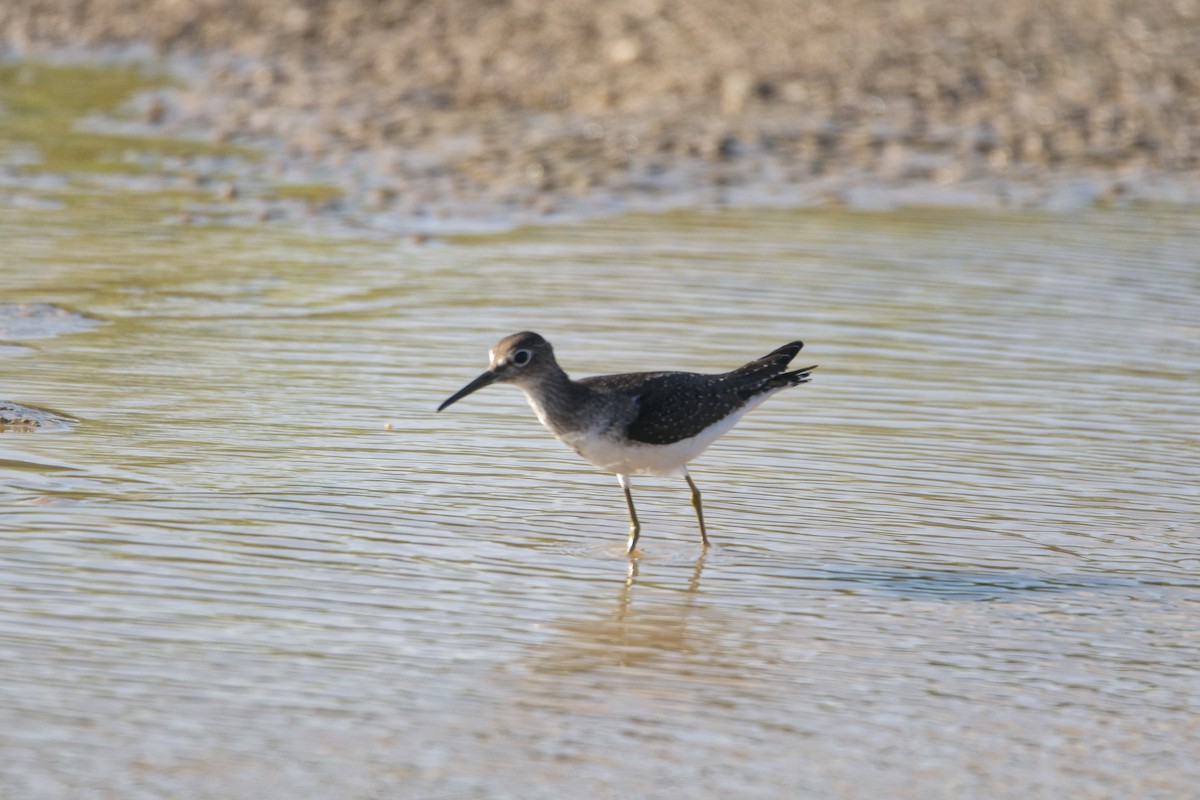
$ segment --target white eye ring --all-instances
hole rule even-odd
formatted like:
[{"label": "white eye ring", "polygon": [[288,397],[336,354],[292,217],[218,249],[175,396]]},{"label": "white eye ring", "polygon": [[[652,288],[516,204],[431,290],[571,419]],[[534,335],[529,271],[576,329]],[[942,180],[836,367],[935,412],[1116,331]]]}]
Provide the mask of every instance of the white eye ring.
[{"label": "white eye ring", "polygon": [[531,361],[532,357],[531,351],[525,349],[521,349],[514,352],[511,358],[513,364],[518,367],[522,367],[526,365]]}]

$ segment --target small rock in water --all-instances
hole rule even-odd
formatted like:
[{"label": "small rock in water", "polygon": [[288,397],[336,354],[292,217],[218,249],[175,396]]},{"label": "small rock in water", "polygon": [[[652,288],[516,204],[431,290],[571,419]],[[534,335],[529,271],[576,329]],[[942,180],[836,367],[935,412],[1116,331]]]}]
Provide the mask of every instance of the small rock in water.
[{"label": "small rock in water", "polygon": [[28,432],[40,430],[62,430],[72,427],[77,421],[65,416],[47,409],[24,406],[16,403],[0,400],[0,433],[8,431]]}]

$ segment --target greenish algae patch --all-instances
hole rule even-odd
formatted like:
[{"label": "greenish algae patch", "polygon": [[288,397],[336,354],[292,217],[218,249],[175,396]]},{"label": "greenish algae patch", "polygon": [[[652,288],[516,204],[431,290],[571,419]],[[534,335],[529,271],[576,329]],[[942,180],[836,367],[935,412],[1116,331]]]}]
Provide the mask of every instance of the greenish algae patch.
[{"label": "greenish algae patch", "polygon": [[137,174],[155,169],[145,163],[171,157],[226,156],[253,159],[257,154],[242,148],[193,141],[90,132],[78,129],[79,120],[89,114],[112,113],[131,99],[136,92],[168,85],[170,81],[134,65],[88,66],[19,63],[0,65],[0,152],[36,152],[36,159],[21,158],[16,166],[18,173],[114,173]]},{"label": "greenish algae patch", "polygon": [[91,112],[112,110],[128,100],[137,91],[167,84],[166,79],[148,74],[141,68],[131,65],[105,67],[65,66],[30,63],[0,64],[0,99],[4,104],[6,114],[21,119],[58,119],[70,121]]}]

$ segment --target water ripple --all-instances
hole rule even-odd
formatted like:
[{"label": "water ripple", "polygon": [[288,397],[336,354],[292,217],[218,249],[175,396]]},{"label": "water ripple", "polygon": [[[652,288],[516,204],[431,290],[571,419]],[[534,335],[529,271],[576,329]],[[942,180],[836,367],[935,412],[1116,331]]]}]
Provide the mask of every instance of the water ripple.
[{"label": "water ripple", "polygon": [[[94,231],[56,238],[29,209],[4,208],[0,224],[19,235],[0,254],[4,298],[81,309],[110,322],[0,356],[24,368],[6,372],[5,397],[68,410],[80,423],[60,436],[0,435],[0,693],[1,794],[215,797],[260,794],[268,772],[281,793],[311,796],[556,796],[590,786],[591,795],[667,796],[705,776],[694,796],[905,796],[909,785],[958,787],[943,796],[1185,796],[1200,780],[1190,753],[1200,747],[1194,665],[1200,658],[1196,395],[1200,229],[1192,212],[1137,208],[1066,215],[780,212],[630,218],[417,248],[209,229],[147,237]],[[684,482],[653,477],[634,480],[645,553],[632,564],[622,556],[627,524],[620,488],[547,436],[513,387],[493,387],[438,415],[437,404],[485,367],[487,348],[503,333],[540,329],[574,375],[645,369],[725,370],[797,337],[820,368],[811,384],[770,400],[694,464],[714,545],[703,555]]]}]

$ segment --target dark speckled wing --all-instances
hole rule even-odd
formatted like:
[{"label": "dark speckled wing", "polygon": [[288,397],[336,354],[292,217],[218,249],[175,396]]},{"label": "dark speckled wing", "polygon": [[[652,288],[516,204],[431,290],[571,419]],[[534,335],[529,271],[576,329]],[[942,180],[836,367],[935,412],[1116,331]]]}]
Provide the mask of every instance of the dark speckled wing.
[{"label": "dark speckled wing", "polygon": [[783,371],[802,347],[801,342],[793,342],[732,372],[714,375],[678,372],[637,373],[586,378],[579,382],[602,394],[624,394],[638,399],[638,413],[623,433],[629,440],[648,444],[666,445],[695,436],[735,411],[759,394],[808,381],[810,368],[793,372]]},{"label": "dark speckled wing", "polygon": [[604,376],[585,379],[581,382],[600,392],[627,394],[636,398],[638,413],[623,433],[629,440],[649,444],[668,444],[697,435],[744,404],[748,400],[726,381],[729,375],[706,375],[676,372],[665,372]]}]

